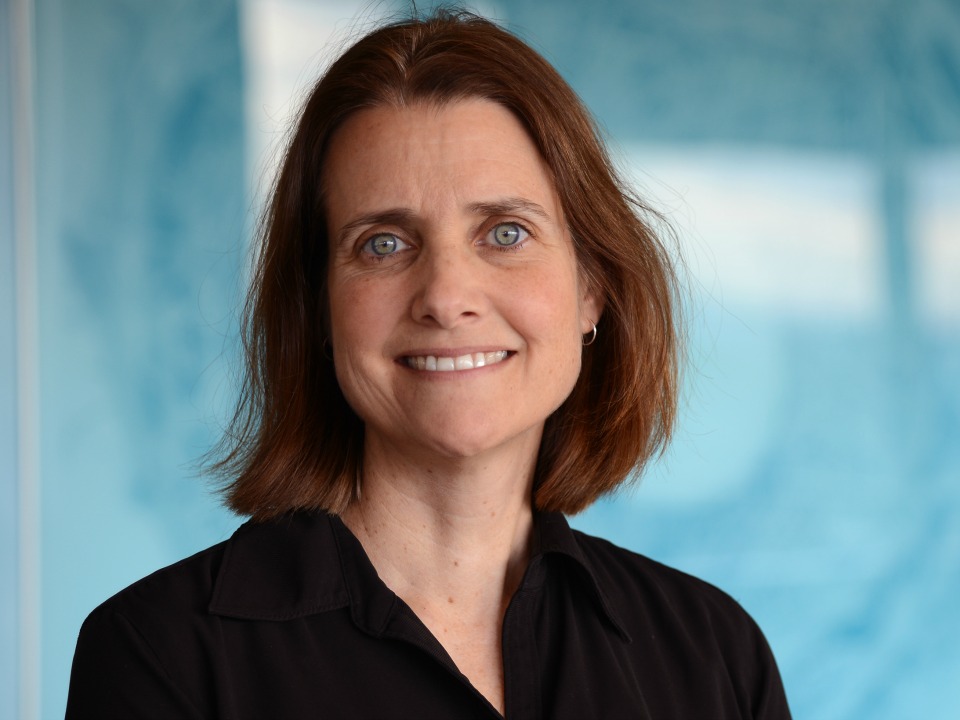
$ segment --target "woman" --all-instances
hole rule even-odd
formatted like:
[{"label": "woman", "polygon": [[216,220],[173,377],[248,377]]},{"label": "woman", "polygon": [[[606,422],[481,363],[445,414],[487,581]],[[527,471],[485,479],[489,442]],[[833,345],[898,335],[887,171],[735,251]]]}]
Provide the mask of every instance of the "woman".
[{"label": "woman", "polygon": [[673,278],[667,254],[614,172],[585,109],[559,75],[532,49],[488,21],[464,14],[439,14],[378,29],[355,44],[323,76],[308,99],[283,164],[262,229],[262,247],[247,314],[248,383],[219,468],[232,479],[224,489],[230,508],[252,518],[230,540],[138,582],[94,611],[80,632],[67,713],[72,717],[595,718],[789,718],[776,665],[758,628],[733,600],[705,583],[568,528],[565,518],[613,489],[665,445],[674,419],[677,365]]}]

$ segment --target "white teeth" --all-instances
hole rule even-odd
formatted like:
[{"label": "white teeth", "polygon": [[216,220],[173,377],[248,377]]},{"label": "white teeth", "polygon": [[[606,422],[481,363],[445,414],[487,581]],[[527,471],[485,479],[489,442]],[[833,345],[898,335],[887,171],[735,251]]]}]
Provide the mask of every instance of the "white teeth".
[{"label": "white teeth", "polygon": [[489,352],[480,352],[453,357],[421,356],[412,356],[405,359],[409,367],[419,370],[446,372],[457,370],[468,370],[498,363],[504,360],[509,353],[505,350]]}]

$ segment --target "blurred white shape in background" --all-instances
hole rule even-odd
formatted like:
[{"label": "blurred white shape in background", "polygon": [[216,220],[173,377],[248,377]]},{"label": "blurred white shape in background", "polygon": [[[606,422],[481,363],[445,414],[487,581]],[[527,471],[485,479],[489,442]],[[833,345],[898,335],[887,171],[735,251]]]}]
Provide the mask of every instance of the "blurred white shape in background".
[{"label": "blurred white shape in background", "polygon": [[625,148],[627,174],[646,197],[667,213],[677,232],[691,279],[723,306],[760,309],[782,315],[829,321],[873,321],[882,313],[884,296],[881,217],[877,206],[878,178],[869,165],[856,157],[748,148],[675,148],[632,146]]},{"label": "blurred white shape in background", "polygon": [[366,25],[364,19],[375,6],[360,0],[241,0],[241,35],[244,57],[248,171],[252,191],[259,203],[268,191],[281,158],[284,141],[308,90],[344,43]]},{"label": "blurred white shape in background", "polygon": [[684,265],[681,280],[690,285],[687,350],[690,363],[678,435],[663,462],[643,481],[643,503],[709,503],[736,494],[752,477],[776,439],[787,391],[782,341],[782,322],[806,326],[823,325],[840,328],[881,323],[885,305],[882,219],[877,205],[878,178],[867,163],[848,156],[736,148],[701,148],[657,146],[627,146],[622,156],[625,175],[654,208],[664,213],[677,234]]},{"label": "blurred white shape in background", "polygon": [[914,181],[911,187],[915,221],[912,225],[917,255],[914,266],[914,284],[917,289],[917,300],[922,319],[930,328],[956,332],[960,329],[960,149],[949,153],[940,153],[922,157],[914,167]]}]

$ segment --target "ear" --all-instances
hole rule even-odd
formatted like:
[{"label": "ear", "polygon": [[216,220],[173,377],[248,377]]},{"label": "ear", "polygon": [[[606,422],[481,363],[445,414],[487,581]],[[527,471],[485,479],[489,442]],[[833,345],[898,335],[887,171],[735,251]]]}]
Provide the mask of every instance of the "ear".
[{"label": "ear", "polygon": [[604,308],[604,300],[601,295],[585,284],[579,303],[581,332],[584,335],[591,332],[594,326],[598,324]]}]

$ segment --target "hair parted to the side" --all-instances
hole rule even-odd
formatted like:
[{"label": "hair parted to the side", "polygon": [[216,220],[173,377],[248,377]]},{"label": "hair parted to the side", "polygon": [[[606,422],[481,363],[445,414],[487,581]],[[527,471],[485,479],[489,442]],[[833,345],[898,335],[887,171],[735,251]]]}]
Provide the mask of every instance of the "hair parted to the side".
[{"label": "hair parted to the side", "polygon": [[441,10],[425,18],[403,21],[374,30],[347,49],[314,86],[293,134],[260,227],[258,256],[244,315],[245,380],[235,416],[221,442],[212,469],[222,480],[227,505],[237,513],[264,520],[296,509],[322,509],[339,514],[351,503],[362,462],[364,426],[341,395],[329,353],[325,352],[327,306],[327,221],[320,181],[326,149],[334,130],[350,115],[364,108],[481,98],[501,104],[520,119],[551,170],[584,279],[605,305],[595,342],[583,351],[581,374],[571,395],[546,423],[534,480],[534,505],[541,510],[576,513],[615,488],[666,446],[674,423],[678,380],[677,285],[669,254],[647,220],[656,216],[621,183],[588,111],[555,69],[528,45],[491,22],[465,12]]}]

